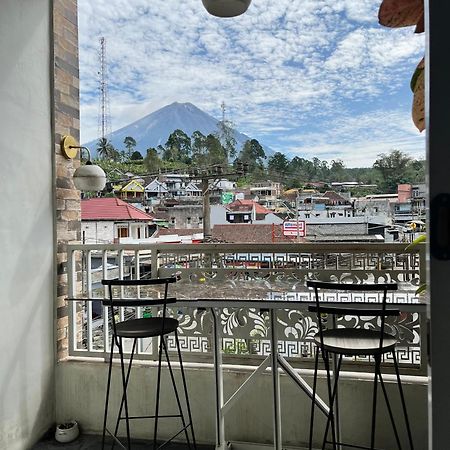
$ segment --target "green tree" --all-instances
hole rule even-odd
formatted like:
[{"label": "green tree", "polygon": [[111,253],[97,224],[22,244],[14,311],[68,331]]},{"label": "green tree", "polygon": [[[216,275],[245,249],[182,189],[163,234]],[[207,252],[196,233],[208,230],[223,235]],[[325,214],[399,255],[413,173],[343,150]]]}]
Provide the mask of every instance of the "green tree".
[{"label": "green tree", "polygon": [[131,155],[135,148],[137,144],[134,138],[130,136],[126,136],[124,140],[124,143],[127,150],[127,154],[128,158],[131,158]]},{"label": "green tree", "polygon": [[222,145],[218,137],[212,134],[208,134],[205,139],[205,146],[207,151],[206,162],[209,165],[217,164],[224,165],[228,164],[227,153],[225,149]]},{"label": "green tree", "polygon": [[261,176],[264,172],[264,160],[266,157],[264,149],[256,139],[252,139],[246,141],[239,155],[239,159],[243,164],[247,164],[249,173],[254,177]]},{"label": "green tree", "polygon": [[191,140],[187,134],[183,130],[177,129],[169,135],[164,148],[163,159],[174,162],[179,161],[185,163],[190,163],[191,159]]},{"label": "green tree", "polygon": [[291,178],[291,180],[295,180],[297,186],[298,184],[302,185],[306,184],[308,181],[312,181],[314,177],[315,171],[313,163],[307,159],[295,156],[290,162],[288,168],[288,173]]},{"label": "green tree", "polygon": [[96,149],[98,156],[102,159],[111,159],[115,160],[118,156],[118,152],[107,138],[99,138]]},{"label": "green tree", "polygon": [[148,148],[147,151],[146,156],[144,159],[144,165],[148,171],[156,171],[161,167],[162,163],[160,157],[159,158],[157,149],[153,148]]},{"label": "green tree", "polygon": [[270,156],[268,162],[268,166],[269,174],[277,178],[281,178],[287,173],[289,165],[289,160],[282,152],[277,152]]},{"label": "green tree", "polygon": [[142,160],[143,158],[143,157],[139,151],[134,151],[131,155],[130,160],[135,161]]},{"label": "green tree", "polygon": [[378,170],[381,176],[381,185],[380,187],[390,193],[395,193],[397,190],[397,185],[408,181],[407,174],[407,170],[412,162],[412,159],[404,153],[399,150],[393,150],[388,154],[379,154],[377,160],[373,163],[373,168]]},{"label": "green tree", "polygon": [[191,138],[192,160],[192,164],[198,166],[207,165],[207,159],[208,149],[206,143],[206,136],[201,133],[201,132],[197,130],[193,132]]},{"label": "green tree", "polygon": [[331,163],[329,171],[330,179],[329,181],[336,181],[340,182],[346,180],[345,166],[342,160],[338,159],[336,160],[332,160]]}]

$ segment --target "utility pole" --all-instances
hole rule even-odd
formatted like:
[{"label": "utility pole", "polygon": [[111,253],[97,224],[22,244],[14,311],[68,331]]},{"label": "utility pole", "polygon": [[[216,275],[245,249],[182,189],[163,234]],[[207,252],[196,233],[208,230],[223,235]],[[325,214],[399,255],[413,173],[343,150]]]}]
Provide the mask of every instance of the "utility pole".
[{"label": "utility pole", "polygon": [[297,234],[297,242],[301,241],[300,240],[299,225],[299,208],[300,198],[298,189],[297,188],[296,203],[296,216]]},{"label": "utility pole", "polygon": [[[211,240],[211,220],[210,216],[211,212],[210,203],[210,196],[212,184],[210,187],[210,180],[218,181],[224,177],[241,177],[246,175],[248,171],[248,164],[238,161],[235,167],[226,165],[225,167],[219,164],[205,167],[190,169],[188,173],[190,180],[195,181],[200,180],[203,202],[203,231],[204,241],[207,242]],[[157,176],[165,173],[186,173],[184,169],[168,169],[165,171],[160,171],[146,174],[141,176],[143,177]],[[115,181],[117,182],[124,181],[129,181],[129,179]],[[110,188],[112,184],[110,181],[108,184]]]},{"label": "utility pole", "polygon": [[201,186],[203,202],[203,229],[204,241],[211,240],[211,235],[210,204],[210,197],[209,182],[209,178],[201,178]]},{"label": "utility pole", "polygon": [[201,187],[203,199],[203,237],[205,243],[211,240],[211,220],[210,216],[211,212],[210,203],[210,193],[211,191],[210,180],[215,180],[217,181],[224,177],[245,176],[248,170],[248,164],[239,162],[238,161],[236,169],[230,168],[224,171],[223,165],[216,165],[203,169],[195,169],[189,173],[191,179],[201,179]]}]

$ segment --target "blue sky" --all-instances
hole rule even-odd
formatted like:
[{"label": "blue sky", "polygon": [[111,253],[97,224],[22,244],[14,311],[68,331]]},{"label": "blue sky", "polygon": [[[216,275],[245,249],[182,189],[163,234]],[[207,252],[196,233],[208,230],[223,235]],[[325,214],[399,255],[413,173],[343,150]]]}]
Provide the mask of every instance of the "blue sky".
[{"label": "blue sky", "polygon": [[287,155],[330,160],[342,159],[347,167],[371,166],[378,154],[397,148],[416,158],[425,157],[425,132],[420,134],[413,125],[410,114],[412,97],[408,82],[424,51],[424,35],[414,35],[413,28],[388,29],[378,25],[377,14],[381,0],[253,0],[246,14],[233,19],[218,19],[207,14],[200,0],[78,0],[79,12],[81,123],[81,141],[86,142],[98,136],[98,106],[99,36],[105,36],[107,45],[111,129],[118,129],[172,102],[190,102],[217,118],[221,118],[220,105],[225,101],[228,117],[238,130]]}]

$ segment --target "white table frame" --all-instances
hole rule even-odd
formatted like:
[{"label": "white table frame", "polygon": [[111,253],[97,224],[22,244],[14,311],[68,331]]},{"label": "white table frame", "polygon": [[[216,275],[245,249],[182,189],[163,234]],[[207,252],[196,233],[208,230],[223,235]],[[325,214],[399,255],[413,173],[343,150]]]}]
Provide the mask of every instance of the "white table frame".
[{"label": "white table frame", "polygon": [[[176,305],[197,309],[209,309],[212,315],[213,327],[213,353],[215,380],[216,414],[216,450],[227,450],[227,444],[225,430],[225,416],[248,388],[255,377],[264,372],[270,367],[272,379],[273,412],[274,450],[282,450],[281,410],[280,393],[280,368],[295,382],[302,391],[312,399],[312,389],[306,381],[295,370],[283,356],[278,353],[277,320],[276,310],[291,309],[302,309],[316,303],[311,300],[278,300],[274,299],[241,300],[234,298],[178,299]],[[228,400],[224,400],[223,365],[221,347],[221,334],[217,311],[229,307],[234,308],[253,308],[269,312],[271,352],[232,395]],[[425,302],[418,301],[413,303],[389,302],[389,306],[394,307],[406,312],[414,312],[425,313],[427,306]],[[367,302],[345,302],[346,307],[355,307],[363,309],[373,308],[373,303]],[[316,394],[315,404],[324,414],[328,414],[330,407]],[[94,298],[68,298],[69,301],[99,301],[103,298]],[[337,437],[339,441],[340,429],[339,416],[335,415]],[[328,301],[328,306],[342,306],[344,302],[336,301]]]},{"label": "white table frame", "polygon": [[[273,411],[274,450],[282,450],[281,410],[280,391],[280,369],[295,382],[298,387],[312,399],[313,391],[311,387],[295,370],[283,356],[278,353],[277,317],[276,310],[303,308],[316,303],[314,301],[294,300],[236,300],[236,298],[222,299],[214,299],[180,300],[176,303],[182,306],[210,309],[213,321],[213,350],[216,396],[216,450],[226,450],[227,446],[225,431],[225,416],[248,388],[254,378],[265,371],[270,367],[272,379]],[[271,352],[231,396],[228,400],[224,401],[223,365],[221,347],[221,334],[217,311],[226,308],[252,308],[269,311]],[[388,306],[399,308],[403,311],[426,312],[426,304],[421,302],[413,303],[402,303],[390,302]],[[373,308],[373,303],[355,302],[345,302],[346,307],[357,307],[363,309]],[[316,406],[325,414],[329,413],[329,406],[316,394]],[[335,415],[337,439],[340,440],[340,426],[339,415]],[[328,306],[342,306],[344,302],[334,301],[329,301]],[[339,400],[335,398],[335,408]],[[336,370],[333,366],[333,377]]]}]

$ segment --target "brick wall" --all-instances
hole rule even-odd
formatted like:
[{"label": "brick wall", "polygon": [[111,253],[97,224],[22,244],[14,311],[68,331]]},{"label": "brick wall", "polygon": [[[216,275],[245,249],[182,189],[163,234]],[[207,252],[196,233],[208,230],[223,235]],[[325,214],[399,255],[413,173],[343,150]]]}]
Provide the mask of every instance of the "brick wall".
[{"label": "brick wall", "polygon": [[57,252],[56,257],[56,325],[57,355],[60,360],[68,355],[68,312],[65,300],[67,293],[67,276],[66,267],[67,257],[65,246],[68,242],[80,240],[80,193],[74,188],[72,176],[74,171],[79,164],[79,159],[71,160],[65,158],[61,151],[60,145],[61,137],[69,134],[79,140],[79,83],[78,48],[77,0],[53,0],[54,63],[54,108],[55,154],[55,195]]}]

